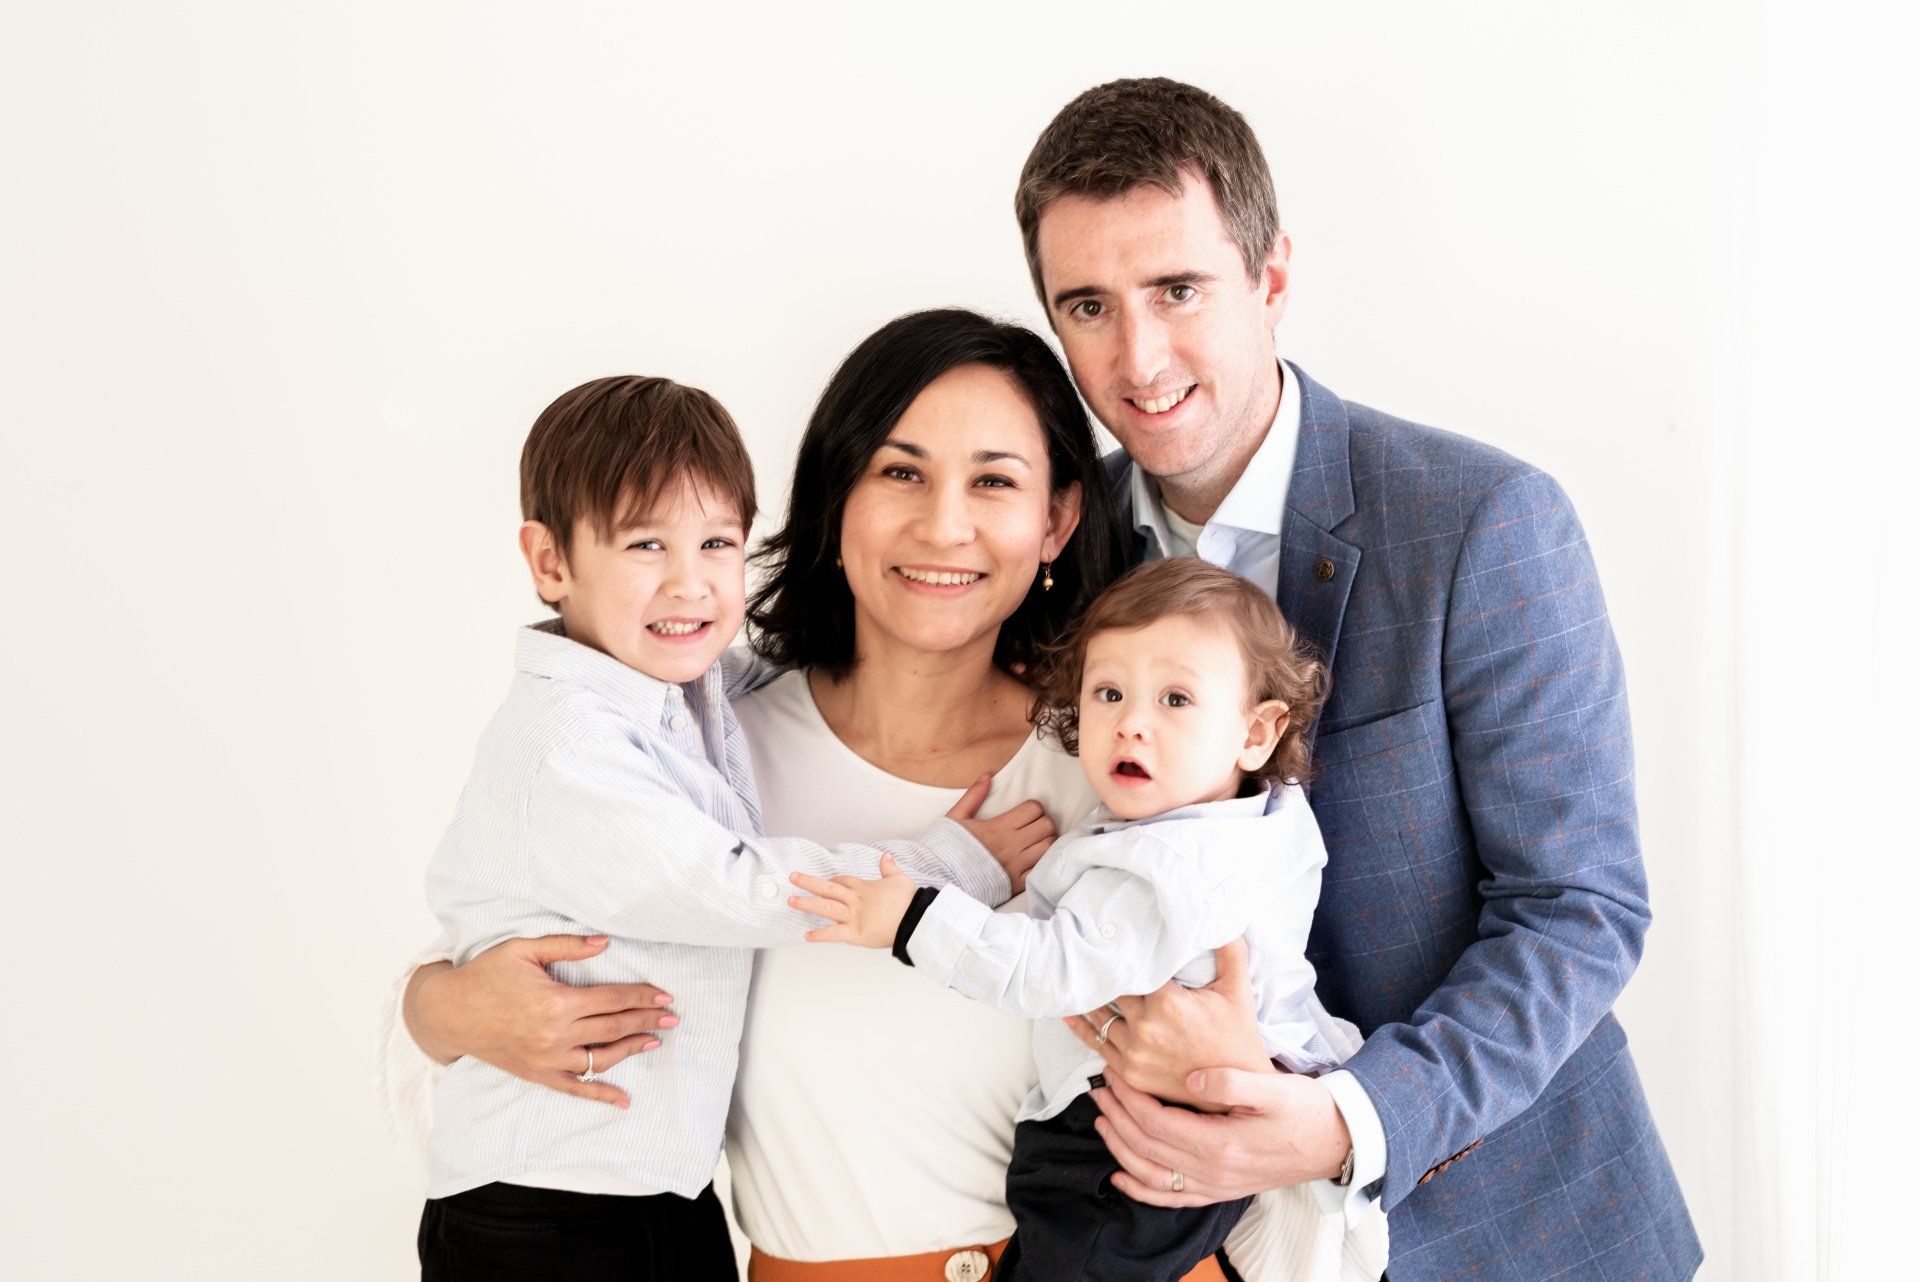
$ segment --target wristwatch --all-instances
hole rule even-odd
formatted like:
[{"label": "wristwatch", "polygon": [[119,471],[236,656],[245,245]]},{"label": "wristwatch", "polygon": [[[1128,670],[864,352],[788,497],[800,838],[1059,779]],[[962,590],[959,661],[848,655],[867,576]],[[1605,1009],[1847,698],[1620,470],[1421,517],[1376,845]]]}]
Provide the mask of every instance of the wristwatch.
[{"label": "wristwatch", "polygon": [[1355,1163],[1355,1152],[1351,1145],[1342,1162],[1339,1173],[1333,1182],[1337,1187],[1345,1188],[1350,1187],[1354,1175]]}]

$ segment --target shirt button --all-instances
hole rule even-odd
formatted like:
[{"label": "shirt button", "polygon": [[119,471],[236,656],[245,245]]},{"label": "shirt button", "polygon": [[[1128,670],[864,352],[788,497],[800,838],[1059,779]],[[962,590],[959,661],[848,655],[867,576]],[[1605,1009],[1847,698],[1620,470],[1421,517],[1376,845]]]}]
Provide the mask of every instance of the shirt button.
[{"label": "shirt button", "polygon": [[686,716],[675,714],[668,719],[668,724],[671,729],[677,731],[685,728],[687,721]]},{"label": "shirt button", "polygon": [[764,899],[773,899],[779,894],[778,884],[771,878],[762,878],[758,885],[759,894]]},{"label": "shirt button", "polygon": [[989,1259],[985,1252],[977,1250],[967,1250],[954,1253],[946,1262],[942,1273],[947,1282],[982,1282],[989,1276]]},{"label": "shirt button", "polygon": [[1101,924],[1099,932],[1104,939],[1111,940],[1117,937],[1118,931],[1117,927],[1113,923],[1110,922]]}]

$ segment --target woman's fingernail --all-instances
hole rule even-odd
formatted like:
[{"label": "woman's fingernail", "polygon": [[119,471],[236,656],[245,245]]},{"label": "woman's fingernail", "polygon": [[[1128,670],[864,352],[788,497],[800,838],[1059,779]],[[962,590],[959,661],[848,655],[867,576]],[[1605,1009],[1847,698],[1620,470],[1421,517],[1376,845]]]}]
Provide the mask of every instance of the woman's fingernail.
[{"label": "woman's fingernail", "polygon": [[670,994],[662,993],[656,994],[655,1003],[658,1006],[667,1006],[672,1004],[673,999]]},{"label": "woman's fingernail", "polygon": [[659,1027],[664,1028],[669,1028],[677,1026],[679,1022],[677,1016],[669,1015],[662,1017],[659,1022]]}]

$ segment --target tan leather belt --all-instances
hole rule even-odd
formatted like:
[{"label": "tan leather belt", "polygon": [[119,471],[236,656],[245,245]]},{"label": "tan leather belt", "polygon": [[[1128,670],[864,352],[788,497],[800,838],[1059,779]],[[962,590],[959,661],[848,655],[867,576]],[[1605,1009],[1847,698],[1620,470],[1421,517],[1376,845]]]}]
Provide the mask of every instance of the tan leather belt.
[{"label": "tan leather belt", "polygon": [[[883,1257],[831,1262],[796,1262],[769,1256],[754,1247],[747,1270],[749,1282],[981,1282],[992,1277],[994,1268],[1008,1244],[1005,1240],[995,1243],[909,1256]],[[1212,1257],[1187,1274],[1181,1282],[1225,1282],[1225,1274]]]}]

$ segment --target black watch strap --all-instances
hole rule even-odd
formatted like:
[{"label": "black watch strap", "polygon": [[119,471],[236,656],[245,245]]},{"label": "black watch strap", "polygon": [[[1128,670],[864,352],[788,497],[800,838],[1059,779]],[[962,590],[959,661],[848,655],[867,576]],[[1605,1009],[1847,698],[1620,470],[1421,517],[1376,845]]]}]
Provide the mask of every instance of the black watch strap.
[{"label": "black watch strap", "polygon": [[938,888],[922,887],[917,889],[897,928],[891,950],[894,957],[907,966],[914,965],[908,953],[908,942],[923,916],[939,893]]}]

